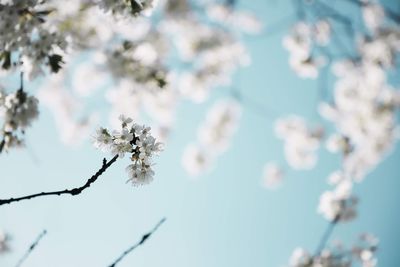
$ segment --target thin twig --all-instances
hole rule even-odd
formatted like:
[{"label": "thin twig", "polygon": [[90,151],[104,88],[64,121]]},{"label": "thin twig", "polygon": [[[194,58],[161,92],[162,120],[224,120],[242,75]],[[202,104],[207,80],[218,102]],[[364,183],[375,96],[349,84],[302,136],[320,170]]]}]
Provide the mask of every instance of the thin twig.
[{"label": "thin twig", "polygon": [[166,218],[162,218],[158,223],[151,231],[146,234],[142,236],[141,240],[129,248],[120,255],[109,267],[114,267],[126,256],[138,247],[142,245],[152,234],[156,232],[159,227],[166,221]]},{"label": "thin twig", "polygon": [[19,260],[15,266],[16,267],[20,267],[23,263],[28,257],[36,247],[39,243],[42,238],[47,234],[47,231],[45,230],[43,230],[36,239],[30,246],[26,252],[24,254]]},{"label": "thin twig", "polygon": [[111,160],[107,162],[107,161],[104,157],[102,167],[89,179],[87,181],[83,186],[71,189],[67,189],[58,191],[47,192],[43,192],[30,195],[16,198],[4,199],[0,199],[0,205],[9,204],[13,202],[16,202],[44,196],[54,195],[58,195],[69,194],[73,196],[80,194],[82,191],[89,187],[93,183],[117,160],[118,156],[119,155],[115,155]]}]

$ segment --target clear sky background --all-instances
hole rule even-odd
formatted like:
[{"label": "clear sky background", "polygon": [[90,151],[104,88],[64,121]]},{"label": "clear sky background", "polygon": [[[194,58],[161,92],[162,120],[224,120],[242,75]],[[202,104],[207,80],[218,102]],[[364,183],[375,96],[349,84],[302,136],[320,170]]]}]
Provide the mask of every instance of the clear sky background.
[{"label": "clear sky background", "polygon": [[[108,266],[122,251],[137,241],[165,215],[167,221],[151,239],[120,263],[120,267],[136,266],[157,267],[163,266],[184,267],[278,267],[286,265],[293,250],[299,245],[314,251],[328,223],[316,211],[320,194],[327,186],[325,177],[339,166],[339,159],[323,151],[317,168],[310,171],[298,172],[287,169],[284,184],[278,191],[269,191],[261,186],[262,165],[271,160],[283,163],[282,142],[275,138],[273,131],[274,114],[283,115],[293,113],[305,116],[312,124],[321,122],[315,111],[319,95],[316,81],[300,80],[288,65],[288,55],[280,43],[288,28],[290,20],[282,20],[287,24],[275,23],[294,14],[289,1],[255,0],[241,3],[241,7],[255,11],[264,22],[278,28],[275,33],[262,37],[249,37],[244,40],[252,55],[252,64],[235,75],[234,82],[248,98],[256,100],[274,112],[261,116],[245,105],[240,127],[228,152],[220,157],[213,172],[194,180],[187,176],[180,163],[185,146],[196,138],[196,131],[207,110],[216,100],[230,94],[226,88],[217,89],[206,103],[197,106],[187,101],[178,107],[176,126],[165,150],[157,160],[155,181],[148,186],[136,188],[124,183],[128,178],[124,169],[128,162],[127,158],[117,162],[91,187],[78,196],[48,197],[0,207],[0,227],[12,234],[12,253],[0,257],[0,267],[13,266],[30,244],[44,228],[48,233],[23,266],[57,267]],[[40,118],[28,132],[28,150],[14,151],[0,157],[0,198],[25,195],[42,191],[70,188],[83,184],[100,166],[103,154],[92,146],[89,140],[78,148],[67,148],[60,143],[53,118],[47,109],[42,109]],[[400,234],[399,191],[400,187],[399,170],[400,151],[397,149],[355,189],[360,201],[358,218],[353,222],[339,225],[334,232],[333,239],[341,239],[350,246],[360,233],[368,231],[378,236],[381,242],[378,255],[380,267],[400,266],[399,242]],[[107,107],[99,104],[98,108],[107,112]]]}]

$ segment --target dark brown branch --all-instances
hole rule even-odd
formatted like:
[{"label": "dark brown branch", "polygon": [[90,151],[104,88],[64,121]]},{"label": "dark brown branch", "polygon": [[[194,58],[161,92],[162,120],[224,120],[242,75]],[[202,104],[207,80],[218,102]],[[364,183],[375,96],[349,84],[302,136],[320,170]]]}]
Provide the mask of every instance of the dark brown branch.
[{"label": "dark brown branch", "polygon": [[46,229],[39,234],[39,235],[24,254],[19,260],[15,266],[16,267],[20,267],[23,263],[28,257],[36,247],[39,243],[42,238],[47,234],[47,233]]},{"label": "dark brown branch", "polygon": [[91,186],[92,182],[93,183],[117,160],[118,156],[119,155],[115,155],[111,160],[107,162],[107,161],[104,157],[102,167],[89,179],[87,181],[83,186],[71,189],[67,189],[58,191],[47,192],[43,192],[30,195],[17,198],[4,199],[0,199],[0,205],[9,204],[13,202],[16,202],[30,199],[39,197],[52,195],[56,195],[61,196],[59,195],[69,194],[73,196],[80,194],[80,193],[86,189]]},{"label": "dark brown branch", "polygon": [[166,221],[166,218],[162,218],[154,228],[148,233],[142,236],[141,240],[129,248],[120,255],[109,267],[114,267],[126,256],[138,247],[142,245],[152,234],[156,232],[159,227]]}]

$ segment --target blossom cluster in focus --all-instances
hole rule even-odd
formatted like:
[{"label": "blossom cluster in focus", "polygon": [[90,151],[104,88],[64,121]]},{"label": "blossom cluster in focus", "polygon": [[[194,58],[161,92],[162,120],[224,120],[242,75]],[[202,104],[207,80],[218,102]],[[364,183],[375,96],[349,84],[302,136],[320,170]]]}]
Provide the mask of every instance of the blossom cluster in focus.
[{"label": "blossom cluster in focus", "polygon": [[130,155],[131,164],[127,166],[126,169],[129,175],[129,181],[131,181],[133,185],[142,185],[150,183],[153,180],[154,172],[152,168],[153,163],[152,160],[153,156],[158,154],[162,149],[162,144],[156,141],[156,139],[150,133],[151,128],[134,123],[131,118],[127,118],[121,115],[120,117],[121,125],[121,131],[116,130],[111,132],[107,129],[103,128],[98,129],[94,138],[94,146],[102,150],[110,152],[114,155],[118,155],[121,159],[126,154]]}]

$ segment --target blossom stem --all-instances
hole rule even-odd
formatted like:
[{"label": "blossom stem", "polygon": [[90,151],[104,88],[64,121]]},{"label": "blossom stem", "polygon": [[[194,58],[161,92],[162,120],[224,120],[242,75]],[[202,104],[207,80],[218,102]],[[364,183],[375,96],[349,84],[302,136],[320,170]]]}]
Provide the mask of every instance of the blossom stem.
[{"label": "blossom stem", "polygon": [[109,267],[114,267],[126,256],[138,247],[142,245],[152,234],[156,232],[159,227],[166,221],[166,218],[162,218],[152,230],[146,234],[142,236],[141,240],[135,244],[133,245],[121,254]]},{"label": "blossom stem", "polygon": [[119,155],[115,155],[111,160],[107,162],[107,161],[104,157],[102,167],[90,178],[89,178],[83,186],[71,189],[59,190],[61,191],[43,192],[34,194],[16,198],[4,199],[0,199],[0,205],[9,204],[13,202],[16,202],[30,199],[40,197],[52,195],[56,195],[61,196],[59,195],[69,194],[73,196],[80,194],[99,178],[117,159]]},{"label": "blossom stem", "polygon": [[314,257],[319,256],[322,251],[325,247],[332,233],[340,218],[340,216],[337,216],[330,222],[323,235],[321,239],[314,255]]},{"label": "blossom stem", "polygon": [[45,230],[43,230],[35,240],[29,247],[28,249],[24,254],[19,260],[15,266],[16,267],[20,267],[23,263],[28,257],[36,247],[39,243],[42,238],[47,234],[47,231]]}]

